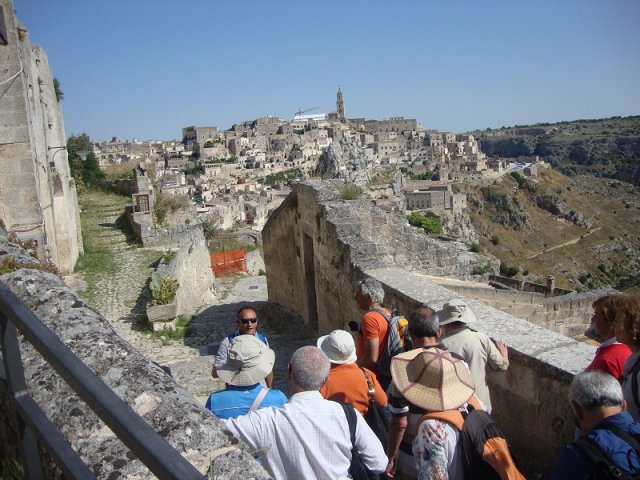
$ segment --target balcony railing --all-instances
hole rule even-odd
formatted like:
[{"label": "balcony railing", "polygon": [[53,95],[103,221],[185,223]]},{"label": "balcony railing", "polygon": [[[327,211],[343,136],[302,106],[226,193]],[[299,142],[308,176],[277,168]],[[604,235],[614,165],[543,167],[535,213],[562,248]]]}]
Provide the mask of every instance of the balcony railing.
[{"label": "balcony railing", "polygon": [[51,457],[67,479],[86,479],[97,478],[90,470],[31,396],[27,389],[16,329],[20,332],[81,398],[156,477],[163,479],[206,479],[203,475],[158,434],[66,347],[54,333],[36,317],[32,311],[4,285],[0,284],[0,311],[1,345],[3,361],[0,365],[0,386],[5,389],[16,410],[26,479],[40,479],[44,477],[41,461],[41,446]]}]

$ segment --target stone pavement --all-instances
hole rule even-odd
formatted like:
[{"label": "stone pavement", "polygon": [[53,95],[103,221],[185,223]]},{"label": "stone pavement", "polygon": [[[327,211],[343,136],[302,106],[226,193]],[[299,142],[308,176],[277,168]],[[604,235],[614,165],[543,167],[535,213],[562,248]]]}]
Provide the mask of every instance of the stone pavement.
[{"label": "stone pavement", "polygon": [[[267,302],[266,276],[243,276],[216,280],[223,299],[216,304],[200,307],[186,330],[184,340],[170,340],[166,338],[156,338],[136,327],[144,313],[144,303],[141,295],[144,284],[153,269],[148,258],[161,254],[150,249],[134,248],[127,243],[125,234],[116,227],[115,220],[123,211],[110,207],[105,209],[99,224],[101,237],[108,238],[113,261],[117,268],[114,274],[106,274],[100,278],[97,287],[100,291],[91,306],[102,314],[112,325],[116,333],[149,359],[171,369],[174,379],[204,405],[210,392],[224,387],[221,381],[213,379],[210,374],[214,356],[220,341],[235,330],[235,315],[240,306],[249,304],[258,310],[260,321],[259,328],[268,338],[276,354],[276,365],[274,371],[276,387],[288,394],[286,382],[286,368],[292,353],[300,346],[314,343],[315,334],[295,326],[294,320],[277,306]],[[87,286],[81,275],[75,274],[65,278],[65,282],[81,296]]]}]

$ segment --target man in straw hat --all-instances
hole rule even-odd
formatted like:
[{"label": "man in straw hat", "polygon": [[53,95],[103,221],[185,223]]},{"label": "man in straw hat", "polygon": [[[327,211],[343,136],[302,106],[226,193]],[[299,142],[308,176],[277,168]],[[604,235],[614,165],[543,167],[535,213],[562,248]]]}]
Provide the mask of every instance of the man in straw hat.
[{"label": "man in straw hat", "polygon": [[344,330],[334,330],[328,335],[320,337],[317,341],[317,345],[327,356],[332,364],[326,381],[320,390],[321,394],[325,399],[349,403],[364,416],[369,407],[369,383],[371,383],[375,403],[384,408],[387,404],[387,398],[386,394],[380,385],[374,373],[367,369],[359,367],[356,363],[355,345],[352,335]]},{"label": "man in straw hat", "polygon": [[[349,425],[343,409],[339,403],[323,399],[318,391],[326,380],[330,366],[330,361],[320,348],[312,346],[304,346],[294,352],[288,368],[288,378],[290,390],[293,394],[289,402],[280,408],[266,408],[226,421],[227,428],[251,449],[265,451],[263,466],[276,479],[313,479],[324,480],[347,479],[351,460],[351,443]],[[356,419],[355,448],[366,467],[373,472],[384,472],[387,461],[384,449],[361,415],[355,414]]]},{"label": "man in straw hat", "polygon": [[505,343],[500,341],[493,342],[490,337],[483,333],[473,330],[470,326],[477,321],[475,315],[466,303],[458,298],[445,303],[442,310],[438,311],[439,323],[443,330],[443,335],[440,340],[447,350],[461,355],[467,363],[476,387],[476,394],[486,407],[487,411],[491,412],[491,406],[490,395],[486,377],[487,366],[497,371],[506,371],[509,365],[508,354],[508,349]]},{"label": "man in straw hat", "polygon": [[281,406],[287,402],[286,396],[278,390],[270,390],[260,384],[273,369],[275,358],[275,353],[259,339],[252,335],[241,335],[234,338],[229,349],[225,364],[217,370],[218,376],[227,383],[227,389],[212,393],[206,403],[206,408],[220,418],[226,419],[236,417],[257,409],[269,406]]},{"label": "man in straw hat", "polygon": [[[389,427],[389,434],[387,448],[387,454],[389,461],[387,475],[395,474],[397,478],[415,478],[418,472],[416,460],[413,455],[412,446],[418,420],[425,413],[424,409],[412,404],[392,385],[389,396],[389,404],[392,415]],[[442,332],[439,326],[438,318],[435,311],[428,307],[421,307],[412,311],[408,318],[408,327],[413,346],[420,349],[438,348],[445,349],[437,342]]]},{"label": "man in straw hat", "polygon": [[[481,410],[481,404],[474,395],[475,387],[469,371],[464,362],[450,353],[435,347],[419,348],[395,356],[390,364],[394,388],[414,407],[414,411],[431,412],[438,412],[456,409],[466,410],[468,403]],[[427,419],[420,424],[413,440],[412,448],[418,470],[412,474],[405,474],[404,478],[425,478],[459,480],[463,479],[463,467],[459,446],[459,430],[448,422],[436,419]],[[412,425],[415,433],[416,424]]]}]

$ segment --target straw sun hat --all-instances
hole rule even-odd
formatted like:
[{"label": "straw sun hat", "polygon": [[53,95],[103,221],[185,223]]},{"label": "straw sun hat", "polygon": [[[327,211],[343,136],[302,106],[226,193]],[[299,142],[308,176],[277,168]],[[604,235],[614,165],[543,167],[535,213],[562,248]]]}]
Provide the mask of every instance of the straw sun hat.
[{"label": "straw sun hat", "polygon": [[239,335],[232,341],[225,364],[217,370],[218,376],[228,384],[236,386],[249,386],[254,385],[262,381],[272,371],[275,359],[275,353],[264,343],[253,335]]},{"label": "straw sun hat", "polygon": [[394,385],[407,400],[415,405],[428,410],[442,411],[457,408],[464,404],[475,393],[475,386],[467,366],[459,359],[452,356],[449,352],[435,348],[426,349],[420,348],[394,356],[391,362],[391,373]]},{"label": "straw sun hat", "polygon": [[354,363],[357,359],[355,350],[355,346],[353,338],[351,334],[344,330],[335,330],[328,334],[317,339],[317,347],[321,349],[327,356],[332,363],[337,364],[347,364]]}]

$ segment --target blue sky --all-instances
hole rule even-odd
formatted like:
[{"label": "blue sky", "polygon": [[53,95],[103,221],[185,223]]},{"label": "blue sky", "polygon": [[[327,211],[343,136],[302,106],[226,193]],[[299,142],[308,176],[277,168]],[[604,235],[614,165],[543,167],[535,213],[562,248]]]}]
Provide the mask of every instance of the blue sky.
[{"label": "blue sky", "polygon": [[457,132],[521,124],[640,114],[640,2],[636,0],[447,0],[327,0],[319,1],[109,0],[13,0],[18,18],[29,31],[30,39],[43,47],[64,93],[63,110],[67,135],[87,132],[95,142],[110,139],[180,139],[182,126],[197,125],[228,129],[232,124],[270,114],[290,120],[296,110],[320,106],[312,114],[335,111],[335,90],[342,88],[347,116],[377,119],[399,116],[416,119],[426,128]]}]

